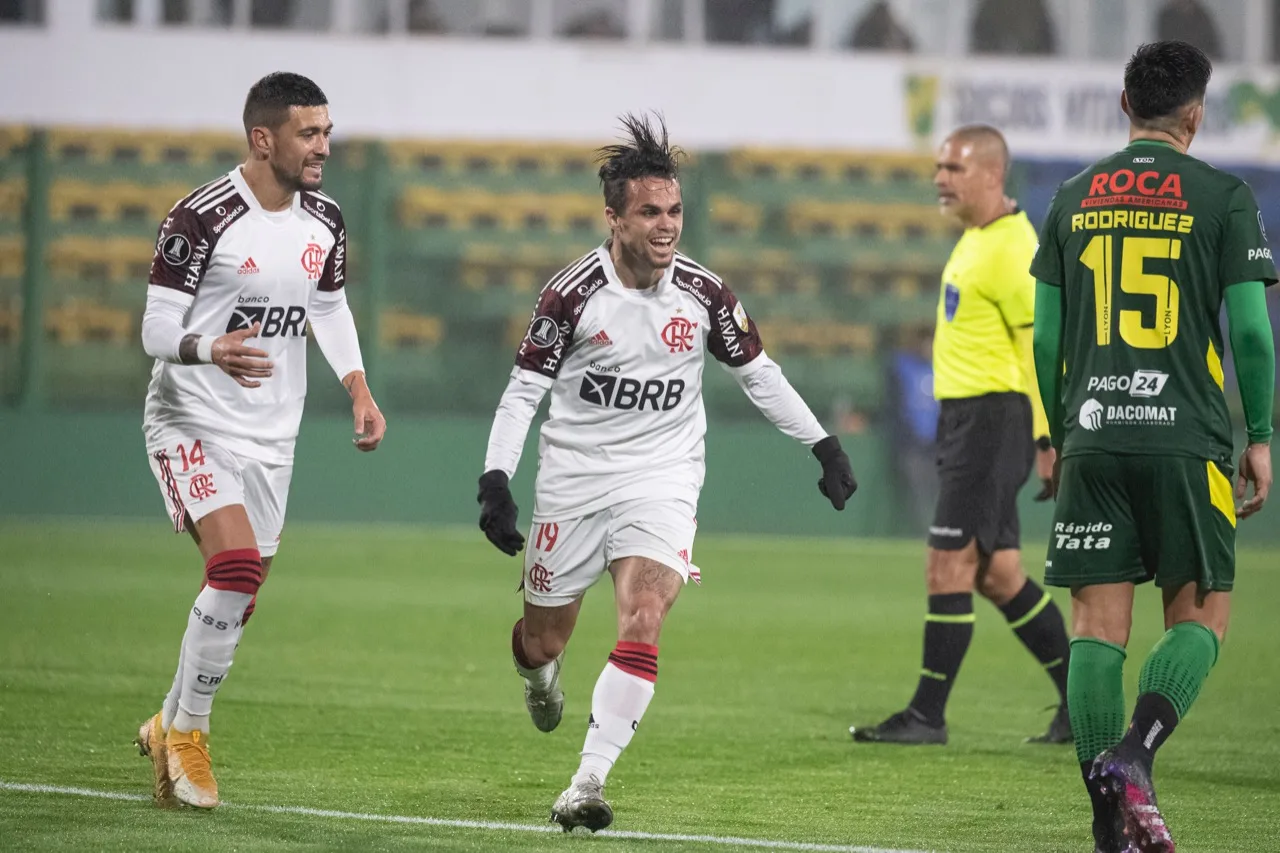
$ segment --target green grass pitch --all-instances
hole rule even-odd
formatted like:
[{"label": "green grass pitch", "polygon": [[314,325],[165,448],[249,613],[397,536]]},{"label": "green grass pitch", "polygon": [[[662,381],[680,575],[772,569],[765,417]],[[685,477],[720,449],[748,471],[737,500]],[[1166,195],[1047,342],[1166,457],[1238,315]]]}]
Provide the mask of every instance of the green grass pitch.
[{"label": "green grass pitch", "polygon": [[[565,661],[566,718],[556,733],[539,734],[527,718],[509,654],[509,629],[519,611],[518,563],[491,548],[477,531],[292,524],[216,706],[211,743],[223,797],[234,806],[209,813],[155,810],[149,803],[0,788],[0,850],[344,850],[647,851],[734,849],[729,843],[574,835],[361,820],[249,808],[279,806],[496,823],[541,824],[576,766],[593,684],[614,642],[612,593],[608,579],[590,593]],[[875,721],[907,701],[918,670],[923,609],[922,546],[916,543],[735,537],[706,533],[696,549],[705,584],[685,589],[664,631],[656,698],[607,785],[619,830],[826,845],[934,851],[1088,851],[1088,809],[1071,748],[1024,745],[1023,737],[1044,730],[1055,698],[1050,684],[992,607],[979,601],[976,637],[950,704],[951,745],[909,749],[851,743],[848,725]],[[133,795],[149,793],[149,766],[129,743],[140,721],[155,710],[168,686],[201,567],[194,546],[154,522],[0,522],[0,783],[62,786]],[[1241,553],[1233,626],[1200,700],[1159,756],[1156,781],[1178,847],[1192,852],[1280,850],[1280,659],[1277,655],[1280,560],[1271,552]],[[1155,590],[1142,589],[1125,682],[1131,704],[1141,661],[1162,631]],[[1027,560],[1034,568],[1044,550],[1037,542]]]}]

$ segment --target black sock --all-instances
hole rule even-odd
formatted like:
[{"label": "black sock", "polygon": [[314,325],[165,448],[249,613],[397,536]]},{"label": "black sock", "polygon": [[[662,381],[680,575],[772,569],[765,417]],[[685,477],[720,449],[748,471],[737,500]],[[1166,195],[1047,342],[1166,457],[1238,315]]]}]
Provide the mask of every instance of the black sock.
[{"label": "black sock", "polygon": [[924,635],[923,666],[916,693],[908,705],[922,715],[930,725],[944,726],[947,699],[974,632],[974,618],[971,593],[929,595]]},{"label": "black sock", "polygon": [[1022,589],[1008,602],[999,608],[1020,640],[1042,665],[1056,686],[1062,704],[1066,703],[1067,677],[1069,661],[1069,643],[1062,614],[1048,593],[1028,578]]},{"label": "black sock", "polygon": [[1099,847],[1105,850],[1117,844],[1120,839],[1117,830],[1122,834],[1122,824],[1114,808],[1105,795],[1103,786],[1098,781],[1089,779],[1094,761],[1090,760],[1079,763],[1085,786],[1091,799],[1093,817],[1092,828],[1094,838]]},{"label": "black sock", "polygon": [[1179,720],[1176,708],[1168,698],[1159,693],[1150,692],[1139,695],[1130,724],[1116,751],[1127,757],[1136,758],[1150,771],[1155,753],[1171,735]]}]

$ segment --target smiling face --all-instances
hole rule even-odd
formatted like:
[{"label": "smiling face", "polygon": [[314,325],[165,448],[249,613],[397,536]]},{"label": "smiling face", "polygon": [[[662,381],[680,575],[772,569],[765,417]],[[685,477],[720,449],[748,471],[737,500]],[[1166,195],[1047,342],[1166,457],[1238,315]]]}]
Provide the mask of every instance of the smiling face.
[{"label": "smiling face", "polygon": [[683,209],[681,189],[678,179],[647,177],[627,181],[626,206],[620,211],[606,207],[606,218],[614,239],[624,256],[652,269],[665,268],[673,262],[683,225]]},{"label": "smiling face", "polygon": [[295,107],[290,107],[288,119],[274,130],[266,127],[254,128],[255,141],[265,153],[273,173],[281,186],[294,192],[305,190],[315,191],[321,188],[323,181],[323,165],[330,152],[329,139],[333,126],[327,106]]}]

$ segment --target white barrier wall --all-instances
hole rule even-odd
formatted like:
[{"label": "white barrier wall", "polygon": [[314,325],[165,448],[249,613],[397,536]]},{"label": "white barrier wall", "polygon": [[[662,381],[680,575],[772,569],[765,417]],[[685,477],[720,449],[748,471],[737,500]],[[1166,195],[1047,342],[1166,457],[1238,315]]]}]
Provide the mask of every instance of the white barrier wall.
[{"label": "white barrier wall", "polygon": [[[759,146],[929,151],[948,128],[965,121],[989,121],[1004,129],[1020,156],[1101,156],[1125,143],[1126,123],[1118,105],[1122,76],[1121,65],[1035,61],[935,61],[727,48],[567,43],[516,43],[440,38],[387,38],[325,35],[96,28],[81,30],[0,30],[0,123],[61,124],[235,130],[248,85],[269,70],[292,70],[312,76],[328,93],[339,135],[558,140],[596,143],[612,137],[620,112],[653,108],[664,112],[676,141],[691,148]],[[1210,87],[1210,122],[1192,152],[1215,161],[1280,162],[1280,94],[1274,74],[1219,68]]]}]

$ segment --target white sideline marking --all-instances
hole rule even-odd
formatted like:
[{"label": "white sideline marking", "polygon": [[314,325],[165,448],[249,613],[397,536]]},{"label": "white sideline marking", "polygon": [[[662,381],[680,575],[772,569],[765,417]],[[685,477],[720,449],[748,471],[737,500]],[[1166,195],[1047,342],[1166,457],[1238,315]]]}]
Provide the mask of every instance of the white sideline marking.
[{"label": "white sideline marking", "polygon": [[[224,803],[219,807],[257,812],[400,824],[424,825],[464,829],[544,833],[562,833],[558,826],[462,820],[350,812],[304,807]],[[919,851],[872,847],[781,841],[763,839],[605,830],[594,834],[600,837],[649,841],[693,842],[724,846],[732,846],[815,853],[924,853]],[[86,797],[129,802],[148,802],[153,798],[145,795],[72,787],[8,782],[0,779],[0,790],[31,793]]]}]

